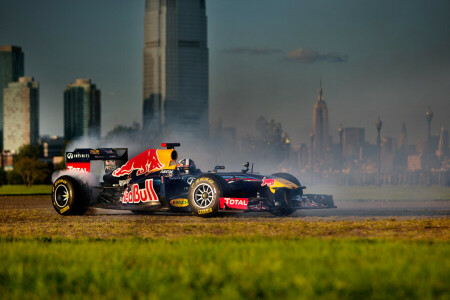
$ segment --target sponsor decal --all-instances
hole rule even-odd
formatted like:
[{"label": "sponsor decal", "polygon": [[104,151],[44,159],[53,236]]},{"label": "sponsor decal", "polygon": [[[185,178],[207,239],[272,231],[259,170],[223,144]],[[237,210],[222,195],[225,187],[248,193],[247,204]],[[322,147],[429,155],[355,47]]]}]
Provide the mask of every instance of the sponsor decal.
[{"label": "sponsor decal", "polygon": [[63,213],[67,211],[67,209],[68,211],[70,207],[69,206],[68,204],[67,206],[60,210],[60,213]]},{"label": "sponsor decal", "polygon": [[248,198],[220,198],[219,201],[219,205],[221,209],[227,208],[236,209],[246,210],[248,205]]},{"label": "sponsor decal", "polygon": [[172,206],[179,207],[187,207],[189,204],[187,199],[183,199],[179,198],[180,199],[174,199],[170,201],[170,203]]},{"label": "sponsor decal", "polygon": [[100,154],[100,150],[96,149],[91,149],[90,152],[90,154],[96,155]]},{"label": "sponsor decal", "polygon": [[164,175],[168,177],[173,177],[174,173],[174,170],[161,170],[161,175]]},{"label": "sponsor decal", "polygon": [[164,166],[159,159],[157,153],[157,149],[150,149],[143,152],[137,156],[130,160],[125,164],[119,168],[115,170],[112,174],[113,176],[118,177],[131,174],[135,170],[137,170],[136,175],[138,176],[152,172],[156,171],[161,170]]},{"label": "sponsor decal", "polygon": [[135,184],[131,185],[129,191],[127,190],[124,191],[122,199],[122,203],[126,203],[133,204],[159,201],[159,199],[154,189],[153,184],[153,179],[147,179],[145,182],[145,188],[141,189],[139,189],[139,185]]},{"label": "sponsor decal", "polygon": [[187,179],[187,183],[190,185],[192,185],[193,181],[194,181],[195,177],[190,177]]},{"label": "sponsor decal", "polygon": [[274,186],[275,184],[275,179],[267,179],[265,176],[262,180],[262,182],[261,186]]},{"label": "sponsor decal", "polygon": [[82,172],[86,173],[90,171],[90,163],[88,162],[79,162],[75,163],[73,162],[71,163],[67,163],[67,170],[72,171]]},{"label": "sponsor decal", "polygon": [[208,209],[203,209],[198,211],[198,214],[206,214],[212,212],[212,208],[206,208]]},{"label": "sponsor decal", "polygon": [[66,155],[67,159],[71,160],[74,159],[87,159],[89,158],[89,154],[77,153],[71,152],[67,152]]},{"label": "sponsor decal", "polygon": [[119,180],[119,186],[122,186],[127,185],[130,180],[130,178],[128,178],[124,180]]}]

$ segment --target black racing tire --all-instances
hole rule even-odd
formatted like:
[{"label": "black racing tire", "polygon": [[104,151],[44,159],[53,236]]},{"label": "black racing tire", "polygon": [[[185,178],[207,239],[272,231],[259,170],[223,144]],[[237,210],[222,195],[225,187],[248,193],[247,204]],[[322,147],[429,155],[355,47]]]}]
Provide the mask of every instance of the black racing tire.
[{"label": "black racing tire", "polygon": [[226,183],[221,177],[213,174],[208,174],[197,177],[191,185],[188,192],[188,199],[189,205],[193,213],[198,216],[207,218],[217,215],[219,208],[220,197],[223,196]]},{"label": "black racing tire", "polygon": [[271,175],[277,177],[284,179],[285,179],[299,186],[301,186],[301,184],[299,180],[294,176],[288,173],[275,173]]},{"label": "black racing tire", "polygon": [[61,215],[83,215],[87,210],[89,206],[89,197],[83,184],[78,180],[72,177],[68,176],[62,176],[54,182],[52,192],[52,201],[54,209]]}]

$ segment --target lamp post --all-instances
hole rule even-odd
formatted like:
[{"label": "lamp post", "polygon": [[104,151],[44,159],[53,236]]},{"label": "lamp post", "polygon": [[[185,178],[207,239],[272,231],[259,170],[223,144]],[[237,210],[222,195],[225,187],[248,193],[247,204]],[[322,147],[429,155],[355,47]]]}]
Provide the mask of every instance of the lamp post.
[{"label": "lamp post", "polygon": [[377,133],[377,156],[378,178],[377,183],[379,187],[381,184],[381,139],[380,134],[382,126],[382,122],[380,118],[379,116],[375,124],[376,125]]},{"label": "lamp post", "polygon": [[339,157],[339,173],[340,177],[342,176],[343,162],[343,137],[344,129],[342,125],[343,124],[340,124],[337,131],[340,139]]},{"label": "lamp post", "polygon": [[313,147],[314,143],[315,135],[312,131],[310,134],[311,148],[311,157],[310,155],[311,163],[310,161],[311,169],[311,178],[313,184],[314,182],[314,151]]},{"label": "lamp post", "polygon": [[425,114],[428,126],[427,131],[428,134],[427,139],[427,166],[428,184],[432,183],[431,182],[431,124],[433,117],[434,114],[433,113],[431,110],[430,106],[427,106],[427,109],[426,114]]}]

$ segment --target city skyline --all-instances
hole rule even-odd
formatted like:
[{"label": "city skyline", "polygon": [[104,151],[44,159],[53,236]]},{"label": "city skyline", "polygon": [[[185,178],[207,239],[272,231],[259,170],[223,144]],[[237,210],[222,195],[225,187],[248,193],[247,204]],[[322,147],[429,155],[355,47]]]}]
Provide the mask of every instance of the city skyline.
[{"label": "city skyline", "polygon": [[[366,139],[373,143],[376,135],[374,123],[379,114],[383,120],[383,136],[399,137],[403,120],[408,128],[409,143],[426,138],[425,108],[429,104],[435,113],[431,133],[438,135],[442,124],[446,128],[450,127],[449,108],[449,20],[444,16],[450,4],[419,1],[397,2],[388,6],[385,2],[359,3],[355,1],[302,3],[287,1],[277,6],[267,1],[257,1],[220,3],[206,1],[210,55],[210,114],[212,123],[222,117],[225,126],[237,126],[240,136],[254,129],[256,118],[260,115],[280,121],[295,143],[307,142],[312,122],[312,110],[317,93],[317,81],[322,74],[330,119],[329,134],[337,141],[337,127],[340,122],[345,127],[366,127]],[[75,78],[90,77],[102,88],[104,105],[102,124],[104,134],[120,123],[128,125],[135,121],[141,122],[142,102],[142,91],[141,87],[144,9],[144,0],[125,4],[118,1],[97,1],[88,12],[83,10],[83,2],[68,5],[50,1],[30,4],[24,1],[0,4],[0,44],[21,46],[27,58],[26,76],[34,76],[41,85],[41,133],[62,135],[63,121],[62,98],[64,87]],[[55,124],[46,122],[56,111]],[[23,20],[23,24],[15,29],[16,20]],[[79,24],[76,20],[83,15],[84,24]],[[50,10],[38,9],[49,3]],[[45,107],[53,107],[52,112],[45,111]]]}]

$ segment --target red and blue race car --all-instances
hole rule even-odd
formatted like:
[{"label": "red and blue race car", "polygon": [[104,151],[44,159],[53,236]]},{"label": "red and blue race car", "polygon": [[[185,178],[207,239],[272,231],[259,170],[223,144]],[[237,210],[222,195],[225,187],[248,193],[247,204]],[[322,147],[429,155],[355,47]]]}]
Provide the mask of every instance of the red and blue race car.
[{"label": "red and blue race car", "polygon": [[239,211],[246,212],[269,212],[278,216],[287,216],[300,209],[335,208],[332,195],[303,194],[304,187],[297,178],[287,173],[276,173],[269,175],[258,174],[249,169],[249,163],[244,164],[244,169],[239,172],[223,172],[224,166],[216,166],[213,171],[205,172],[200,171],[191,159],[182,159],[177,162],[178,154],[175,148],[181,145],[177,143],[165,143],[161,146],[167,149],[149,149],[129,160],[127,148],[78,149],[66,153],[67,171],[58,173],[53,185],[52,202],[55,209],[61,215],[80,215],[85,213],[89,207],[130,210],[136,213],[154,211],[191,213],[203,217],[210,217],[225,212]]}]

